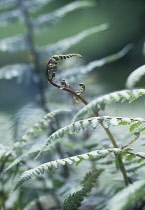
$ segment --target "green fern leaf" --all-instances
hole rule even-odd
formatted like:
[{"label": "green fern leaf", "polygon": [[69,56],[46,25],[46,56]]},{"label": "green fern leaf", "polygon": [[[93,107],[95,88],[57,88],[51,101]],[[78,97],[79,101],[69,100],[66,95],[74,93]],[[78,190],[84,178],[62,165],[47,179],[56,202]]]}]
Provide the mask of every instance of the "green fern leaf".
[{"label": "green fern leaf", "polygon": [[[104,110],[104,107],[112,102],[124,102],[126,98],[127,102],[128,101],[132,98],[134,100],[138,98],[143,95],[145,95],[145,89],[136,89],[132,91],[130,90],[117,91],[112,93],[107,94],[103,96],[99,97],[91,102],[87,105],[81,109],[77,112],[73,119],[73,122],[77,120],[81,119],[87,115],[88,114],[93,114],[94,111],[98,111],[99,109]],[[123,101],[120,100],[123,99]]]},{"label": "green fern leaf", "polygon": [[81,160],[79,159],[87,160],[85,159],[96,158],[102,158],[106,157],[109,153],[114,153],[114,155],[117,155],[121,153],[121,150],[117,148],[112,148],[114,149],[100,150],[92,151],[87,153],[75,156],[70,157],[68,158],[60,159],[53,161],[45,163],[35,168],[24,172],[20,178],[19,182],[16,185],[14,189],[15,190],[19,187],[26,181],[34,177],[34,176],[38,176],[42,174],[44,174],[44,172],[52,169],[53,168],[57,168],[59,164],[60,165],[71,164],[74,162],[77,162]]},{"label": "green fern leaf", "polygon": [[66,210],[72,209],[70,210],[77,210],[81,205],[82,200],[83,202],[84,197],[88,196],[94,186],[95,183],[100,175],[103,171],[102,169],[98,169],[100,170],[95,170],[87,174],[82,182],[83,186],[84,187],[80,190],[74,193],[69,195],[64,202],[63,208],[61,209]]}]

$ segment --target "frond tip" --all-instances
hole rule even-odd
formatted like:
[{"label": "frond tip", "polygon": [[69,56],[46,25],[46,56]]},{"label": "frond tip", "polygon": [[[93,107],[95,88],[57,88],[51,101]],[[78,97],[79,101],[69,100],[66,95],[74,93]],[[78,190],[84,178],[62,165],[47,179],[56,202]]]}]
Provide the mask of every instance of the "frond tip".
[{"label": "frond tip", "polygon": [[74,162],[78,162],[89,159],[94,158],[104,158],[110,153],[114,153],[114,155],[117,155],[121,153],[121,149],[115,148],[111,149],[103,150],[97,150],[93,151],[83,154],[75,156],[69,157],[70,158],[59,159],[54,161],[48,162],[38,166],[38,167],[32,169],[24,172],[20,178],[19,182],[16,185],[14,189],[15,190],[22,185],[25,181],[29,180],[35,176],[40,176],[38,175],[44,174],[44,172],[52,169],[53,168],[57,168],[59,164],[60,165],[71,164]]},{"label": "frond tip", "polygon": [[133,88],[136,84],[141,78],[142,77],[145,75],[145,65],[144,65],[140,67],[135,70],[131,73],[127,79],[126,83],[126,87],[130,89],[134,89]]},{"label": "frond tip", "polygon": [[49,60],[47,63],[46,68],[46,75],[47,79],[53,79],[51,78],[52,76],[53,70],[57,69],[57,61],[73,57],[80,57],[81,59],[81,55],[79,54],[68,54],[64,55],[53,55]]}]

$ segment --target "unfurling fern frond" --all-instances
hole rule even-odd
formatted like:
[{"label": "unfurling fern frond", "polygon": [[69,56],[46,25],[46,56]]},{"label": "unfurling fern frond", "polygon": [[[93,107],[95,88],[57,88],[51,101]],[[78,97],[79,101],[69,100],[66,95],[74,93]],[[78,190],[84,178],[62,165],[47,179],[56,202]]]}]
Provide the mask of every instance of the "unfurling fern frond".
[{"label": "unfurling fern frond", "polygon": [[66,109],[56,109],[58,110],[53,110],[53,111],[43,116],[39,121],[35,123],[33,127],[31,128],[22,136],[21,141],[26,141],[28,140],[30,136],[34,136],[36,132],[37,131],[41,131],[46,127],[48,126],[52,119],[53,118],[58,114],[64,112],[69,112],[72,110]]},{"label": "unfurling fern frond", "polygon": [[86,177],[85,175],[83,182],[82,180],[83,187],[82,189],[69,195],[64,202],[63,207],[62,209],[65,210],[69,210],[69,209],[73,210],[77,210],[79,206],[80,208],[81,204],[82,200],[83,202],[84,197],[88,196],[101,173],[103,172],[103,169],[98,169],[86,174]]},{"label": "unfurling fern frond", "polygon": [[141,77],[145,75],[145,65],[144,65],[140,67],[135,70],[131,73],[127,79],[126,83],[126,87],[130,89],[134,89],[133,88],[136,84],[141,78]]},{"label": "unfurling fern frond", "polygon": [[52,170],[52,168],[57,168],[59,164],[62,165],[68,164],[72,164],[74,162],[78,162],[89,159],[90,158],[105,158],[108,154],[112,153],[116,156],[120,154],[121,152],[121,150],[117,148],[112,148],[114,149],[101,150],[97,150],[89,152],[84,154],[73,156],[68,158],[60,159],[53,161],[45,163],[37,167],[30,170],[24,172],[20,178],[19,182],[16,185],[14,189],[15,190],[19,187],[26,181],[34,177],[34,176],[38,176],[44,173],[45,171]]},{"label": "unfurling fern frond", "polygon": [[46,59],[49,55],[52,56],[50,55],[57,53],[55,52],[60,52],[62,53],[66,51],[70,48],[78,43],[90,35],[96,33],[103,31],[108,29],[109,27],[107,23],[105,23],[88,29],[87,29],[79,33],[68,38],[66,38],[55,43],[50,45],[50,44],[42,48],[40,48],[39,53],[41,57],[43,57],[47,56]]},{"label": "unfurling fern frond", "polygon": [[110,200],[108,205],[107,208],[104,209],[108,210],[113,209],[117,210],[121,210],[132,209],[134,203],[138,201],[139,201],[144,198],[145,192],[145,180],[139,180],[141,181],[137,181],[127,187],[118,193]]},{"label": "unfurling fern frond", "polygon": [[53,24],[55,23],[67,14],[77,9],[83,8],[86,7],[93,6],[94,4],[93,2],[85,0],[86,1],[75,1],[64,6],[56,10],[51,13],[42,15],[37,18],[34,22],[34,25],[37,30],[41,27],[44,26],[48,25],[49,24]]},{"label": "unfurling fern frond", "polygon": [[[90,72],[96,68],[99,67],[101,67],[108,63],[113,62],[121,58],[127,54],[132,48],[132,45],[130,44],[126,46],[120,51],[119,52],[112,55],[110,55],[99,60],[97,60],[93,61],[88,64],[84,66],[80,66],[79,68],[75,68],[67,69],[67,72],[66,70],[64,77],[65,75],[65,79],[72,80],[76,77],[80,76],[78,75],[86,74]],[[63,77],[62,74],[64,73],[60,74],[61,79]]]},{"label": "unfurling fern frond", "polygon": [[[90,126],[95,129],[99,124],[100,124],[104,125],[102,126],[108,129],[110,126],[127,125],[132,125],[132,123],[137,122],[144,123],[145,121],[144,119],[140,118],[130,118],[116,117],[104,116],[102,117],[96,117],[90,118],[83,120],[77,121],[58,130],[51,135],[48,139],[45,145],[40,151],[36,158],[40,155],[42,151],[47,150],[47,149],[53,142],[54,144],[56,140],[61,139],[66,135],[69,133],[69,134],[78,133],[83,129],[83,130],[88,129],[89,125]],[[132,130],[133,132],[133,129]]]},{"label": "unfurling fern frond", "polygon": [[73,119],[73,121],[84,118],[87,114],[91,114],[92,115],[94,111],[103,110],[104,110],[106,105],[108,105],[113,102],[122,102],[129,101],[129,103],[130,103],[138,98],[143,95],[145,95],[145,89],[136,89],[132,90],[125,90],[113,92],[97,98],[81,109],[77,112]]},{"label": "unfurling fern frond", "polygon": [[67,58],[76,57],[74,56],[78,57],[82,57],[81,56],[80,54],[68,54],[66,55],[53,55],[49,60],[47,63],[46,68],[46,75],[47,79],[54,79],[51,77],[53,77],[52,75],[54,74],[53,70],[57,69],[57,61],[62,60]]}]

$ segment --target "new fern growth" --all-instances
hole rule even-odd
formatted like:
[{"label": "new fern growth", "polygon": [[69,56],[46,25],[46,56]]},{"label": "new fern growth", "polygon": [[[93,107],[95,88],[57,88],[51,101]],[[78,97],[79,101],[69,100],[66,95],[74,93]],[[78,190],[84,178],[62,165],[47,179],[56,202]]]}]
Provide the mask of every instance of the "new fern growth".
[{"label": "new fern growth", "polygon": [[[40,209],[44,210],[49,208],[53,209],[74,210],[80,209],[85,210],[91,209],[100,210],[112,210],[145,209],[144,199],[145,187],[144,175],[145,171],[144,134],[145,129],[144,108],[140,116],[138,113],[142,106],[139,103],[145,95],[145,88],[134,88],[140,80],[145,74],[145,65],[138,68],[129,75],[126,84],[126,90],[121,90],[103,95],[99,89],[98,84],[88,87],[91,80],[90,77],[96,73],[103,66],[122,58],[134,47],[132,43],[122,47],[120,51],[99,59],[92,60],[85,64],[78,59],[82,56],[76,53],[72,54],[66,54],[68,50],[87,38],[87,43],[90,35],[96,36],[99,33],[104,33],[113,26],[108,23],[96,24],[90,28],[84,28],[83,31],[77,31],[74,35],[73,33],[68,37],[66,35],[52,44],[50,35],[46,37],[42,32],[43,28],[50,30],[50,26],[57,24],[67,16],[73,15],[77,9],[78,10],[94,7],[94,1],[76,1],[62,5],[49,13],[44,13],[50,8],[55,8],[48,5],[55,1],[49,0],[0,0],[0,24],[4,26],[9,30],[9,25],[14,23],[15,27],[22,24],[25,32],[20,34],[11,32],[13,36],[4,38],[0,40],[0,48],[1,52],[18,53],[25,53],[25,60],[19,62],[18,58],[10,64],[11,59],[0,70],[0,79],[4,79],[8,81],[16,78],[19,83],[23,82],[26,85],[34,83],[36,88],[34,89],[38,92],[34,98],[17,112],[16,117],[12,117],[13,124],[8,125],[6,132],[2,127],[1,137],[2,141],[0,145],[0,205],[2,210],[11,209],[17,210],[27,208]],[[79,62],[64,71],[59,71],[58,65],[60,60],[69,59],[67,64],[71,64],[75,58]],[[118,110],[125,106],[123,114],[115,116],[114,102]],[[46,45],[39,47],[42,43],[35,45],[38,37],[45,36],[44,42]],[[8,135],[10,127],[14,127],[15,133],[14,137],[9,140]],[[50,57],[46,65],[46,78],[42,75],[44,67],[41,65]],[[1,126],[7,126],[1,115],[0,122]],[[13,189],[18,191],[14,194],[9,192]],[[87,75],[84,82],[81,75]],[[137,108],[132,108],[133,104],[137,104]],[[106,113],[113,110],[112,115]],[[73,98],[76,100],[69,100],[69,96]],[[84,98],[85,93],[89,99]],[[75,104],[75,102],[81,102],[81,104]],[[128,109],[131,114],[128,117]],[[93,56],[98,54],[94,51]],[[12,121],[8,118],[7,122]],[[70,17],[65,19],[69,21]],[[16,176],[18,180],[14,179]]]}]

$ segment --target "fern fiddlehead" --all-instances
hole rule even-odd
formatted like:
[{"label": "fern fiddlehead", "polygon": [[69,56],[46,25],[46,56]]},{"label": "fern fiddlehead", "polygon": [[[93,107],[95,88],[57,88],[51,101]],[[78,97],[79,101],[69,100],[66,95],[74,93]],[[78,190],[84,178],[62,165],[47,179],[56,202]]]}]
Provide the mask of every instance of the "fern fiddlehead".
[{"label": "fern fiddlehead", "polygon": [[85,88],[85,85],[81,83],[78,85],[82,88],[81,89],[80,91],[75,91],[71,88],[70,87],[63,78],[61,81],[61,84],[60,85],[56,83],[55,78],[55,71],[53,70],[57,70],[57,63],[60,59],[61,60],[73,57],[77,57],[81,58],[81,55],[79,54],[69,54],[65,55],[53,55],[48,61],[46,67],[46,77],[49,83],[58,88],[71,93],[82,102],[86,105],[89,103],[80,95],[84,92]]}]

